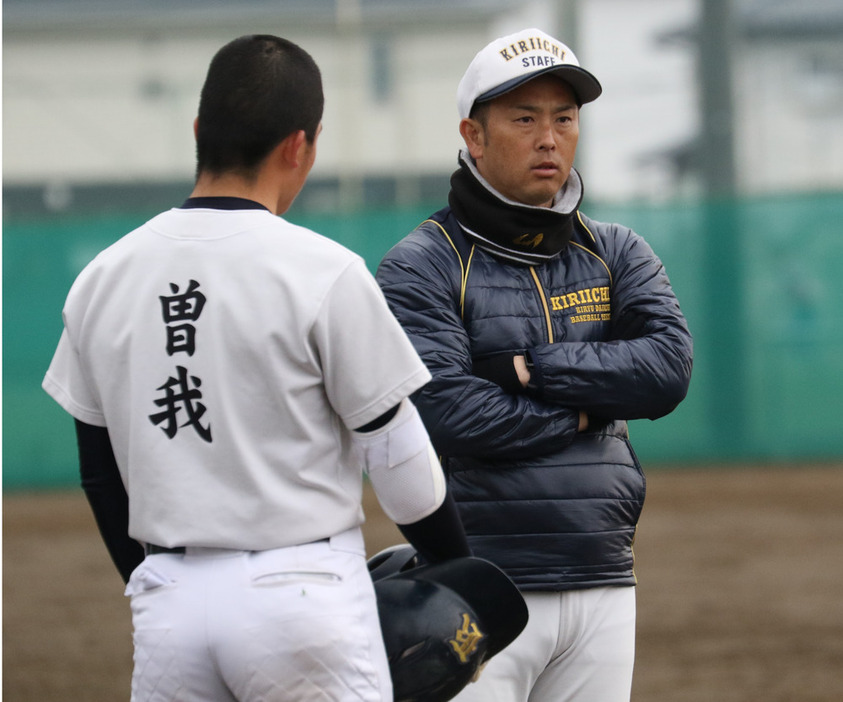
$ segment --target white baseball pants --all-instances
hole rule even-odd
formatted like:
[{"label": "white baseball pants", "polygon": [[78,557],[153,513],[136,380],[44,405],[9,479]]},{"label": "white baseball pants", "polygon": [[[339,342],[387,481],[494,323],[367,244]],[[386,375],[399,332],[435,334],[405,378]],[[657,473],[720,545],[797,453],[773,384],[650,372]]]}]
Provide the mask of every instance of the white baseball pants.
[{"label": "white baseball pants", "polygon": [[325,541],[288,548],[257,552],[188,548],[186,554],[160,554],[148,556],[132,575],[125,592],[131,599],[135,646],[131,702],[299,702],[350,701],[392,702],[392,686],[378,618],[374,589],[367,569],[362,534],[356,528]]},{"label": "white baseball pants", "polygon": [[605,587],[573,591],[524,593],[529,612],[529,623],[516,640],[489,662],[476,683],[470,684],[454,698],[454,702],[629,702],[633,672],[635,628],[635,587]]}]

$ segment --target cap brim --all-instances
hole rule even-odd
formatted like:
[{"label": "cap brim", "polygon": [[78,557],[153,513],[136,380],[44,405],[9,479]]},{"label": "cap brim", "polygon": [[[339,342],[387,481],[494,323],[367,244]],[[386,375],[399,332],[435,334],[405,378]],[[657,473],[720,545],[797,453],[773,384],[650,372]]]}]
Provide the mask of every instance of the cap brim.
[{"label": "cap brim", "polygon": [[509,577],[493,563],[476,557],[466,557],[423,566],[404,573],[404,577],[435,582],[452,589],[468,603],[488,629],[487,634],[489,638],[487,658],[491,658],[511,643],[525,627],[528,619],[528,610],[521,593]]},{"label": "cap brim", "polygon": [[496,87],[484,93],[475,99],[475,103],[486,102],[511,91],[523,84],[540,76],[548,74],[553,74],[570,84],[575,93],[580,104],[588,103],[598,98],[602,93],[602,87],[598,80],[590,73],[579,66],[567,65],[548,67],[525,76],[519,76]]}]

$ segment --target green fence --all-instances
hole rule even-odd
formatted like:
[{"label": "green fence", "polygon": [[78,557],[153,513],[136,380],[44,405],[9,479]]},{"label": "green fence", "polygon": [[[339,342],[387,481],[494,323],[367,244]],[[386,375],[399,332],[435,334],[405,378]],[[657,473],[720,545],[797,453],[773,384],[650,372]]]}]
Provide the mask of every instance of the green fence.
[{"label": "green fence", "polygon": [[[629,429],[643,462],[650,465],[697,463],[707,461],[770,461],[831,460],[843,457],[843,193],[666,206],[589,206],[584,209],[594,219],[622,222],[646,237],[664,262],[695,337],[695,370],[688,398],[673,414],[656,422],[634,421]],[[146,219],[147,214],[138,216],[6,221],[3,234],[3,483],[5,490],[67,486],[77,482],[72,420],[39,388],[61,330],[60,311],[68,289],[76,274],[99,250]],[[430,212],[428,207],[339,216],[303,215],[291,218],[339,241],[364,256],[373,271],[383,253]]]}]

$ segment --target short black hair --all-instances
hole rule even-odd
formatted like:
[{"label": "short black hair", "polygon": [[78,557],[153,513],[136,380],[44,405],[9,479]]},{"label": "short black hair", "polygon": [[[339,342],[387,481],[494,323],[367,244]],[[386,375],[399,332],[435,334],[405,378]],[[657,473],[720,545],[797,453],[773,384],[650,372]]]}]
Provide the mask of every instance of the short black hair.
[{"label": "short black hair", "polygon": [[308,52],[288,40],[270,35],[246,35],[233,40],[221,48],[212,59],[200,97],[197,133],[197,174],[208,173],[215,175],[232,172],[247,176],[252,175],[271,150],[291,134],[303,129],[309,142],[313,142],[322,118],[324,100],[320,70]]},{"label": "short black hair", "polygon": [[488,124],[488,117],[490,101],[485,101],[483,102],[475,102],[472,106],[469,114],[469,118],[477,120],[485,129]]}]

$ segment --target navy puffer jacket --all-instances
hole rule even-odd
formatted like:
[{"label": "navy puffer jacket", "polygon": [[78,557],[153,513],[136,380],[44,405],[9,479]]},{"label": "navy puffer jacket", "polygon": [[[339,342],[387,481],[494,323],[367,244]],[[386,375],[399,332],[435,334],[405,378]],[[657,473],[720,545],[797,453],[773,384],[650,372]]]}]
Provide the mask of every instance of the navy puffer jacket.
[{"label": "navy puffer jacket", "polygon": [[[393,311],[434,377],[413,397],[447,472],[449,488],[457,501],[475,555],[498,563],[523,590],[561,590],[634,583],[632,544],[645,493],[645,478],[628,439],[626,419],[658,418],[672,411],[686,395],[692,368],[692,339],[662,264],[645,241],[626,227],[594,222],[578,213],[572,240],[556,259],[539,266],[506,263],[467,241],[449,207],[433,215],[387,253],[376,276]],[[508,394],[495,383],[472,375],[473,360],[501,353],[527,353],[536,387],[523,394]],[[589,414],[591,430],[577,433],[579,411]]]}]

